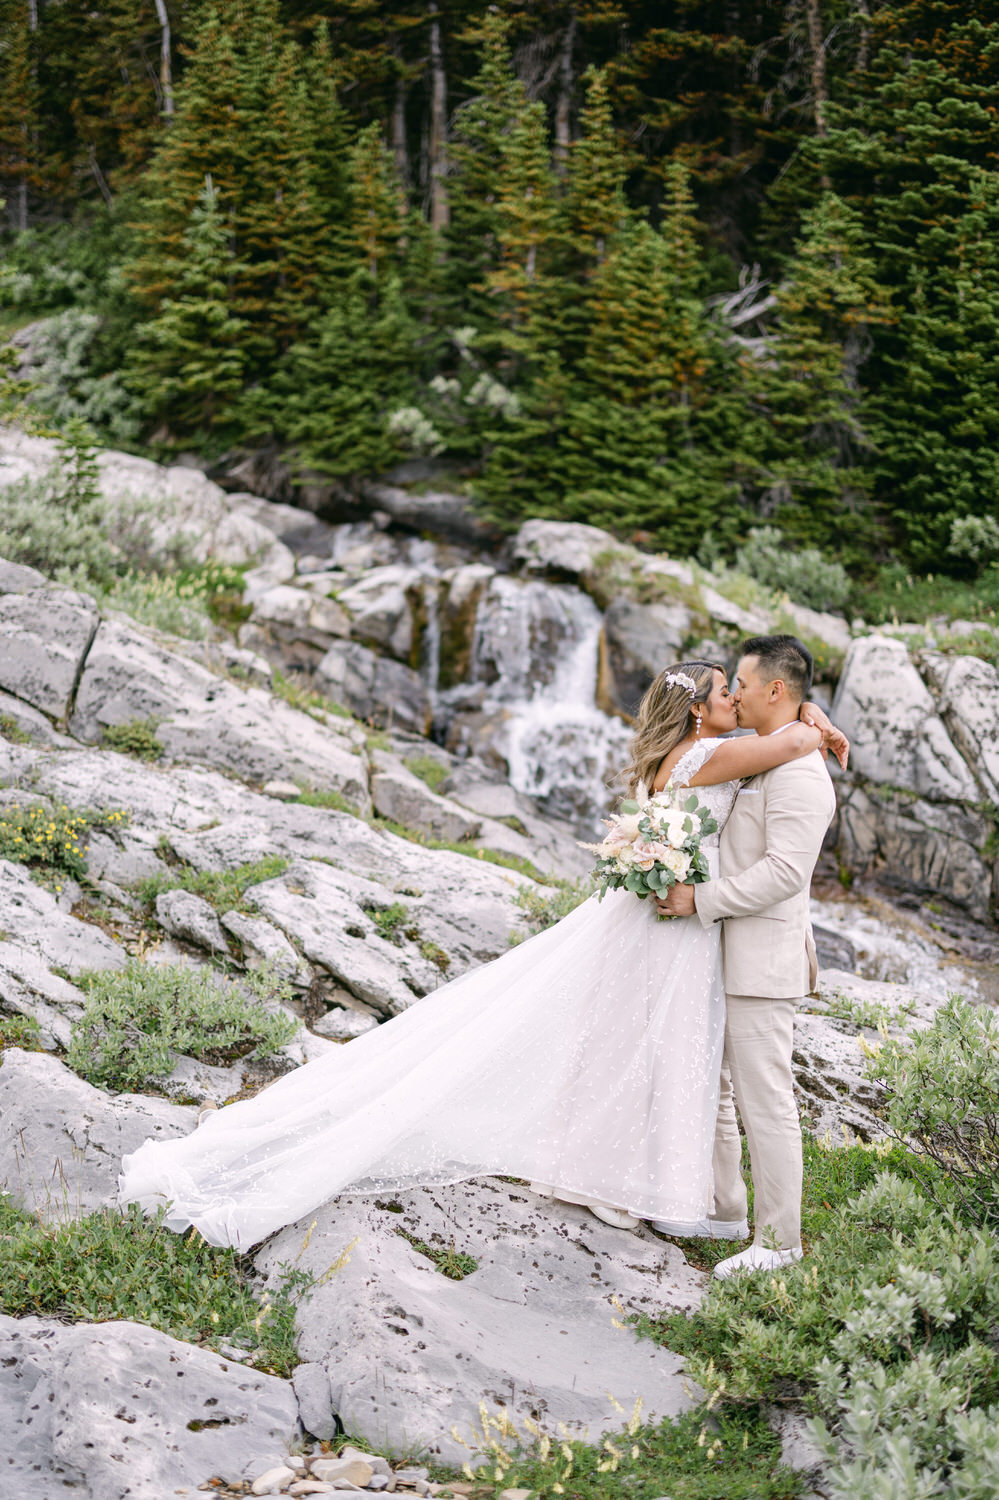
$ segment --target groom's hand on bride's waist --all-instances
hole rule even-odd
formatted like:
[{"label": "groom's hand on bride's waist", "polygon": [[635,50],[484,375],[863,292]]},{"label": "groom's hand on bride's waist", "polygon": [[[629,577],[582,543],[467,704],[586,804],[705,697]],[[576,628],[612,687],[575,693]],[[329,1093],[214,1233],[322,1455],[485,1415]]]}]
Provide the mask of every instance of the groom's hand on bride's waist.
[{"label": "groom's hand on bride's waist", "polygon": [[656,904],[661,914],[676,917],[686,917],[695,913],[694,888],[691,884],[677,884],[670,891],[666,898],[657,898]]}]

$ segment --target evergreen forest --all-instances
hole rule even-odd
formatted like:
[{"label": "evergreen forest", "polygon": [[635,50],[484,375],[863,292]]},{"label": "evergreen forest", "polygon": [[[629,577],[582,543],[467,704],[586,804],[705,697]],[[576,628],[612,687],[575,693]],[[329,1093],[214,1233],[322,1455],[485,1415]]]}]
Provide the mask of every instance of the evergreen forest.
[{"label": "evergreen forest", "polygon": [[[82,420],[102,442],[164,458],[194,452],[210,463],[239,450],[273,449],[298,476],[322,474],[349,497],[369,478],[408,469],[465,491],[501,527],[531,516],[591,522],[642,544],[724,561],[761,525],[843,564],[855,578],[937,574],[981,586],[999,573],[999,0],[497,0],[339,0],[0,0],[0,338],[8,340],[2,401],[57,429]],[[19,372],[18,337],[31,328],[32,364]]]}]

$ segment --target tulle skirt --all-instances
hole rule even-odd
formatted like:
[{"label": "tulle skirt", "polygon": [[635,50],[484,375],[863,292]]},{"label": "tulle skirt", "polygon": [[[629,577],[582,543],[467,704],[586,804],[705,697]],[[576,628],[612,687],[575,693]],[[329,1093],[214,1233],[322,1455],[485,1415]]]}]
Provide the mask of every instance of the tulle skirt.
[{"label": "tulle skirt", "polygon": [[625,1208],[639,1216],[696,1221],[712,1207],[711,1164],[725,1013],[718,926],[706,931],[695,918],[658,921],[653,903],[621,890],[589,899],[566,918],[495,960],[443,986],[394,1019],[282,1078],[251,1099],[224,1107],[188,1137],[144,1144],[123,1162],[119,1198],[151,1212],[165,1205],[171,1229],[194,1227],[212,1244],[247,1248],[341,1193],[382,1193],[495,1173],[541,1181],[576,1196]]}]

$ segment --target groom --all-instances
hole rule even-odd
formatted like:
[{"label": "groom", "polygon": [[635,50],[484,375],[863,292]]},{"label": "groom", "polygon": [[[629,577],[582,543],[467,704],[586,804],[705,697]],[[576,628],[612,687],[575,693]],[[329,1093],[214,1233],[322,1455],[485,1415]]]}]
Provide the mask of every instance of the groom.
[{"label": "groom", "polygon": [[[750,779],[740,790],[720,841],[720,878],[697,886],[677,885],[659,905],[672,916],[695,915],[705,927],[722,920],[727,1014],[725,1046],[714,1154],[714,1218],[703,1227],[707,1233],[726,1238],[746,1233],[747,1193],[741,1170],[741,1146],[735,1110],[737,1104],[749,1144],[754,1196],[755,1239],[752,1247],[719,1263],[714,1274],[722,1279],[742,1269],[771,1269],[801,1258],[800,1229],[802,1170],[801,1134],[793,1092],[792,1057],[794,1004],[815,987],[817,966],[809,916],[809,890],[812,873],[835,808],[835,796],[823,756],[817,751]],[[777,734],[795,721],[811,685],[812,657],[793,636],[768,636],[746,640],[737,669],[736,702],[739,725],[763,735]]]}]

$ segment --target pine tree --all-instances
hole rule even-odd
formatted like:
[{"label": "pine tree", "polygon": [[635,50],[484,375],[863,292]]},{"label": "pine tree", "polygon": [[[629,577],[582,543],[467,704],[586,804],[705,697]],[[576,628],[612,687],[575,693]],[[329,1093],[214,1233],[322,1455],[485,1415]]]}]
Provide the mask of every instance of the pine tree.
[{"label": "pine tree", "polygon": [[865,404],[857,377],[874,330],[890,326],[894,318],[858,214],[830,192],[804,216],[800,241],[776,292],[776,322],[769,354],[758,366],[745,372],[753,391],[753,403],[763,421],[755,428],[760,441],[760,480],[769,514],[777,500],[776,520],[790,533],[805,542],[843,546],[848,531],[852,562],[859,562],[877,539],[874,515],[866,515],[865,494],[868,487],[861,464],[870,458],[873,444],[865,424]]},{"label": "pine tree", "polygon": [[37,74],[37,37],[31,26],[31,14],[27,0],[0,0],[0,187],[7,198],[12,222],[17,229],[27,229],[29,220],[29,198],[42,184],[38,147],[40,101]]},{"label": "pine tree", "polygon": [[242,388],[246,362],[245,323],[229,306],[229,287],[240,269],[231,247],[231,235],[214,186],[208,177],[182,241],[182,253],[175,268],[175,291],[160,302],[156,316],[141,329],[140,341],[132,357],[129,384],[143,400],[150,417],[176,431],[208,434],[231,414],[233,404]]}]

